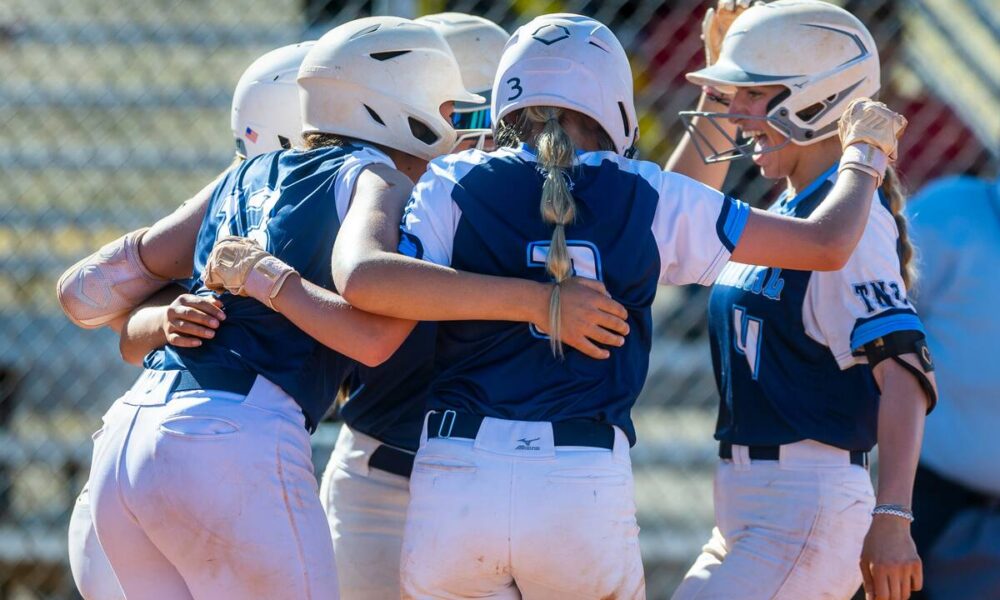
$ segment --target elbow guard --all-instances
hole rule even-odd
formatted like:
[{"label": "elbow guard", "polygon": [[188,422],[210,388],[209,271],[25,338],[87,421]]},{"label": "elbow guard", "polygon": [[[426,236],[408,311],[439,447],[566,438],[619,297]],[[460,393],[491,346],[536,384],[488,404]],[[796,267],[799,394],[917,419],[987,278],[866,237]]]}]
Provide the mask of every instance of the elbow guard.
[{"label": "elbow guard", "polygon": [[151,273],[141,261],[138,249],[139,242],[148,228],[144,228],[129,233],[103,246],[100,250],[77,263],[63,273],[57,284],[57,296],[64,313],[77,325],[84,328],[97,328],[127,313],[153,293],[162,288],[169,281]]},{"label": "elbow guard", "polygon": [[[936,404],[937,400],[936,384],[933,378],[934,367],[930,351],[926,343],[925,336],[923,332],[913,330],[897,331],[876,339],[864,345],[864,351],[871,369],[884,360],[891,359],[908,371],[915,377],[928,398],[928,414],[932,411]],[[918,357],[916,361],[906,359],[906,354],[912,354]]]}]

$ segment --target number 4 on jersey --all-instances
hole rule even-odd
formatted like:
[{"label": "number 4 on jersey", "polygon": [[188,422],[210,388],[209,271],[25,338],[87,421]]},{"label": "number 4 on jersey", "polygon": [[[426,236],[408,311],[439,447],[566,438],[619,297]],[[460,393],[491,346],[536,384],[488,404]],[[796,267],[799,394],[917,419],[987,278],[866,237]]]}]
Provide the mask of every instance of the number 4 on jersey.
[{"label": "number 4 on jersey", "polygon": [[734,309],[734,331],[733,340],[735,351],[745,356],[751,371],[752,380],[758,380],[762,336],[763,320],[749,315],[744,307],[736,305]]}]

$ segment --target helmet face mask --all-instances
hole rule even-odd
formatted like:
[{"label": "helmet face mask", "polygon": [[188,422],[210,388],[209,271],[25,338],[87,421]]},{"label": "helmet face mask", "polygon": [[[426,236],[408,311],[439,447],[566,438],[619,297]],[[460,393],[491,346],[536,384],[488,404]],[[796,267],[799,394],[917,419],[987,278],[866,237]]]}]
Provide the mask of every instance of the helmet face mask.
[{"label": "helmet face mask", "polygon": [[854,98],[875,96],[880,86],[880,66],[874,39],[859,19],[839,7],[819,0],[778,0],[768,4],[752,6],[733,22],[723,42],[720,56],[715,64],[686,75],[692,83],[717,89],[726,94],[734,94],[739,87],[780,85],[786,88],[768,104],[766,116],[688,111],[680,113],[685,126],[706,162],[717,162],[750,155],[747,145],[731,139],[731,149],[701,151],[706,141],[693,127],[693,117],[706,120],[719,130],[718,119],[763,119],[788,139],[783,145],[766,148],[758,154],[773,152],[790,143],[801,146],[809,145],[837,135],[837,123],[844,109]]},{"label": "helmet face mask", "polygon": [[[701,111],[682,111],[678,114],[690,136],[696,150],[706,164],[711,164],[775,152],[788,146],[793,140],[786,132],[784,123],[769,116]],[[755,140],[742,138],[739,131],[734,139],[717,121],[723,119],[738,119],[744,121],[756,121],[764,125],[770,125],[785,137],[784,141],[779,144],[770,146],[758,152],[754,152]],[[723,148],[716,148],[701,130],[697,129],[692,121],[696,118],[703,119],[724,136],[728,145]]]}]

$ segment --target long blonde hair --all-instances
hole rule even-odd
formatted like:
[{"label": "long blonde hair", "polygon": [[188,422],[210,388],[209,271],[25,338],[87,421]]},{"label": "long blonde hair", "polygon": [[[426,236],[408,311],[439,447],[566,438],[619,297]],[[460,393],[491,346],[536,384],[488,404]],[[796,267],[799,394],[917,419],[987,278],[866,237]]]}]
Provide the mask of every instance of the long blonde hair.
[{"label": "long blonde hair", "polygon": [[529,107],[524,110],[523,117],[530,125],[541,124],[541,130],[534,137],[539,167],[544,171],[545,177],[542,189],[540,209],[542,220],[554,226],[546,261],[546,270],[555,279],[556,285],[550,297],[549,315],[550,327],[550,342],[553,354],[560,358],[563,354],[560,325],[561,317],[560,284],[572,275],[572,266],[565,235],[565,228],[574,221],[576,214],[576,205],[569,186],[570,170],[573,166],[576,150],[574,143],[563,127],[559,120],[563,113],[562,109],[551,107]]},{"label": "long blonde hair", "polygon": [[888,201],[890,211],[895,221],[899,235],[899,241],[898,248],[901,274],[905,287],[909,290],[917,277],[917,273],[914,259],[915,249],[909,237],[908,228],[908,222],[903,212],[906,202],[906,192],[894,168],[890,166],[886,171],[882,185],[882,189]]}]

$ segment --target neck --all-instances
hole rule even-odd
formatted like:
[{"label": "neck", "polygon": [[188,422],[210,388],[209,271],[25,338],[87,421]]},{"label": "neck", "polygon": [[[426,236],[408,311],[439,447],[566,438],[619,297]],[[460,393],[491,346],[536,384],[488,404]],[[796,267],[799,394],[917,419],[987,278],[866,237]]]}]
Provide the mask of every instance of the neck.
[{"label": "neck", "polygon": [[801,146],[797,160],[792,171],[786,178],[789,191],[793,196],[800,192],[824,173],[842,154],[839,138],[835,136],[808,146]]}]

